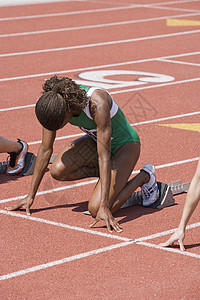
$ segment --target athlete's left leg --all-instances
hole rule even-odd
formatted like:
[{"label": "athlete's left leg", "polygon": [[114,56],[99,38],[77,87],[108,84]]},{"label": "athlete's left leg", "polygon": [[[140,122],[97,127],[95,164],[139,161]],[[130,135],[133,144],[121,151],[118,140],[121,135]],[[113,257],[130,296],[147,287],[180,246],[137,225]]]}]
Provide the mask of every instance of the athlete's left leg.
[{"label": "athlete's left leg", "polygon": [[[116,197],[123,192],[124,188],[126,188],[128,180],[137,162],[140,154],[140,144],[136,142],[132,142],[123,146],[116,150],[111,160],[112,165],[111,176],[110,192],[109,197],[109,203],[112,212],[116,211],[127,199],[130,195],[125,199],[124,195],[119,199]],[[100,180],[99,180],[93,192],[89,201],[88,209],[94,218],[98,211],[101,199],[101,184]],[[141,171],[135,178],[134,176],[134,181],[131,182],[131,186],[128,186],[128,189],[132,192],[144,183],[149,180],[149,175],[145,172]],[[116,209],[113,211],[112,205]],[[115,205],[115,201],[117,201],[117,206]]]},{"label": "athlete's left leg", "polygon": [[9,140],[0,136],[0,153],[4,153],[17,152],[21,150],[23,148],[21,144],[17,141],[17,142]]}]

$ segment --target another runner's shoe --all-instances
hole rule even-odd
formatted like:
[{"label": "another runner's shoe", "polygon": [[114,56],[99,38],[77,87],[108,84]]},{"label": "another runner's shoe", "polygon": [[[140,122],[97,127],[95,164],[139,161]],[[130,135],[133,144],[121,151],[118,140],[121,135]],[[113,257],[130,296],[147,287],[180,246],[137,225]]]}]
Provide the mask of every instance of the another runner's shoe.
[{"label": "another runner's shoe", "polygon": [[155,202],[158,198],[159,197],[159,193],[158,186],[156,180],[155,168],[152,164],[148,163],[140,170],[148,173],[150,177],[149,181],[143,184],[141,188],[141,192],[143,201],[143,206],[149,206]]},{"label": "another runner's shoe", "polygon": [[9,162],[9,166],[6,172],[8,176],[9,175],[15,175],[21,172],[25,166],[25,158],[28,150],[28,146],[26,142],[22,141],[19,138],[18,141],[22,146],[22,148],[21,150],[17,152],[13,152],[9,153],[10,157]]}]

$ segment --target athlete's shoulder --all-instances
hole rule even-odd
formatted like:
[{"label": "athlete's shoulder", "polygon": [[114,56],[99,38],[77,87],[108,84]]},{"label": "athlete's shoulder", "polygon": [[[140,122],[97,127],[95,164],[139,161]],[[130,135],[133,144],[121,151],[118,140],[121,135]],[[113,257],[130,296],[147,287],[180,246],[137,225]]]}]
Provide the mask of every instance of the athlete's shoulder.
[{"label": "athlete's shoulder", "polygon": [[113,100],[111,96],[106,90],[98,88],[96,88],[91,94],[90,99],[91,103],[95,103],[97,105],[104,106],[102,107],[108,106],[110,109],[112,106],[112,104]]}]

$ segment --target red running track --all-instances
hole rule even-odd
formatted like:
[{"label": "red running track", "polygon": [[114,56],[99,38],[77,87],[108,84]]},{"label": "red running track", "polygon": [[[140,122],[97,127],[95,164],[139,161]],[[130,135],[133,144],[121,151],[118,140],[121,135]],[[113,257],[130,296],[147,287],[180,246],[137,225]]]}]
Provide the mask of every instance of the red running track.
[{"label": "red running track", "polygon": [[[168,27],[165,22],[169,17],[177,19],[199,20],[200,10],[199,1],[160,2],[153,6],[147,1],[134,2],[130,1],[102,1],[80,2],[73,1],[55,3],[2,7],[0,13],[1,29],[0,33],[1,43],[0,57],[1,69],[0,79],[1,101],[0,111],[2,136],[12,139],[19,137],[29,143],[30,151],[37,153],[41,138],[41,129],[34,114],[34,104],[41,93],[41,86],[46,78],[54,74],[64,75],[80,81],[83,72],[100,72],[118,70],[118,76],[108,73],[108,79],[123,81],[123,86],[110,85],[109,90],[139,134],[142,142],[142,151],[140,159],[136,167],[136,172],[147,162],[152,162],[156,167],[158,180],[167,183],[179,179],[185,182],[191,181],[196,167],[199,154],[199,75],[200,59],[198,26]],[[91,218],[82,214],[87,208],[87,203],[95,183],[95,179],[72,182],[59,183],[52,179],[48,170],[39,189],[39,193],[33,206],[31,217],[27,217],[25,212],[17,212],[7,213],[4,208],[28,193],[32,177],[11,177],[1,174],[1,186],[0,209],[2,223],[1,228],[1,299],[8,299],[154,299],[198,299],[200,246],[199,241],[199,206],[195,211],[189,223],[192,228],[188,229],[185,240],[186,252],[181,252],[177,247],[161,249],[158,244],[169,236],[169,230],[176,228],[180,219],[186,195],[175,196],[177,205],[159,211],[155,209],[135,207],[120,210],[115,216],[123,228],[123,233],[110,235],[103,224],[99,223],[97,227],[90,229]],[[82,133],[76,128],[68,126],[58,132],[54,150],[55,154],[66,144]],[[140,72],[150,73],[156,79],[150,82],[143,80],[143,84],[138,85],[138,78],[148,77]],[[163,124],[184,124],[184,129],[162,126]],[[173,77],[164,82],[158,82],[158,77],[164,79],[160,74]],[[0,154],[1,161],[6,159],[6,154]]]}]

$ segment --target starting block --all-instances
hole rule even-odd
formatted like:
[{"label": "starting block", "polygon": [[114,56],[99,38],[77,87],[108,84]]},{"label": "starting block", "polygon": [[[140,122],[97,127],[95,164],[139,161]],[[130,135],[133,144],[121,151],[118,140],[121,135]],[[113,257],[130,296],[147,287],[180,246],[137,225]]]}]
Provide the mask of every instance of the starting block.
[{"label": "starting block", "polygon": [[150,207],[160,209],[174,205],[175,205],[175,198],[174,200],[173,195],[170,186],[165,183],[159,182],[158,181],[159,196],[158,200],[151,205]]},{"label": "starting block", "polygon": [[[170,187],[168,184],[160,182],[156,182],[158,183],[159,194],[159,198],[151,205],[147,207],[161,209],[169,206],[175,205],[175,201]],[[136,192],[134,192],[129,198],[122,206],[121,208],[123,208],[138,205],[143,206],[143,201],[142,196],[140,191]]]},{"label": "starting block", "polygon": [[25,159],[25,166],[23,170],[19,173],[19,175],[24,176],[28,176],[33,174],[35,165],[36,157],[33,153],[29,152],[27,152]]},{"label": "starting block", "polygon": [[[24,176],[28,176],[33,174],[36,160],[36,156],[33,154],[34,153],[28,152],[25,159],[25,168],[18,174]],[[53,162],[53,161],[57,155],[53,154],[55,155],[52,155],[50,159],[49,164],[52,164]]]},{"label": "starting block", "polygon": [[186,183],[182,183],[182,181],[180,180],[178,181],[174,181],[176,182],[169,183],[169,186],[171,190],[173,195],[175,195],[183,193],[187,193],[190,185],[190,182]]},{"label": "starting block", "polygon": [[[181,194],[183,193],[187,193],[188,189],[189,189],[190,183],[183,183],[179,179],[179,181],[172,182],[168,184],[160,182],[158,182],[159,196],[158,200],[148,207],[152,208],[161,209],[170,206],[175,205],[175,201],[173,197],[175,195]],[[143,204],[141,192],[135,192],[135,193],[131,195],[121,208],[129,207],[130,206],[139,205],[143,206]]]},{"label": "starting block", "polygon": [[8,166],[8,162],[6,161],[2,161],[4,162],[0,162],[0,174],[6,173]]},{"label": "starting block", "polygon": [[[30,152],[27,152],[25,159],[25,165],[24,169],[17,175],[25,176],[28,176],[33,174],[36,160],[36,155]],[[0,162],[0,174],[6,173],[7,169],[9,166],[9,161],[2,161],[4,162]],[[52,154],[49,164],[52,164],[53,160],[55,159],[56,155],[54,154],[53,156]]]},{"label": "starting block", "polygon": [[[176,204],[174,199],[173,196],[178,194],[187,193],[190,183],[183,183],[179,180],[168,184],[160,182],[158,182],[159,196],[158,200],[157,200],[151,205],[147,207],[150,208],[154,208],[159,209],[159,210]],[[139,190],[138,192],[134,192],[128,199],[121,207],[120,209],[129,207],[137,205],[143,206],[143,202],[141,193]],[[90,211],[85,211],[84,214],[86,215],[90,215]]]},{"label": "starting block", "polygon": [[[29,152],[27,152],[25,159],[25,166],[23,170],[18,174],[16,175],[21,175],[25,176],[32,175],[34,170],[35,163],[36,157],[33,153]],[[7,170],[9,166],[9,161],[2,161],[4,162],[0,162],[0,174],[6,173]]]}]

